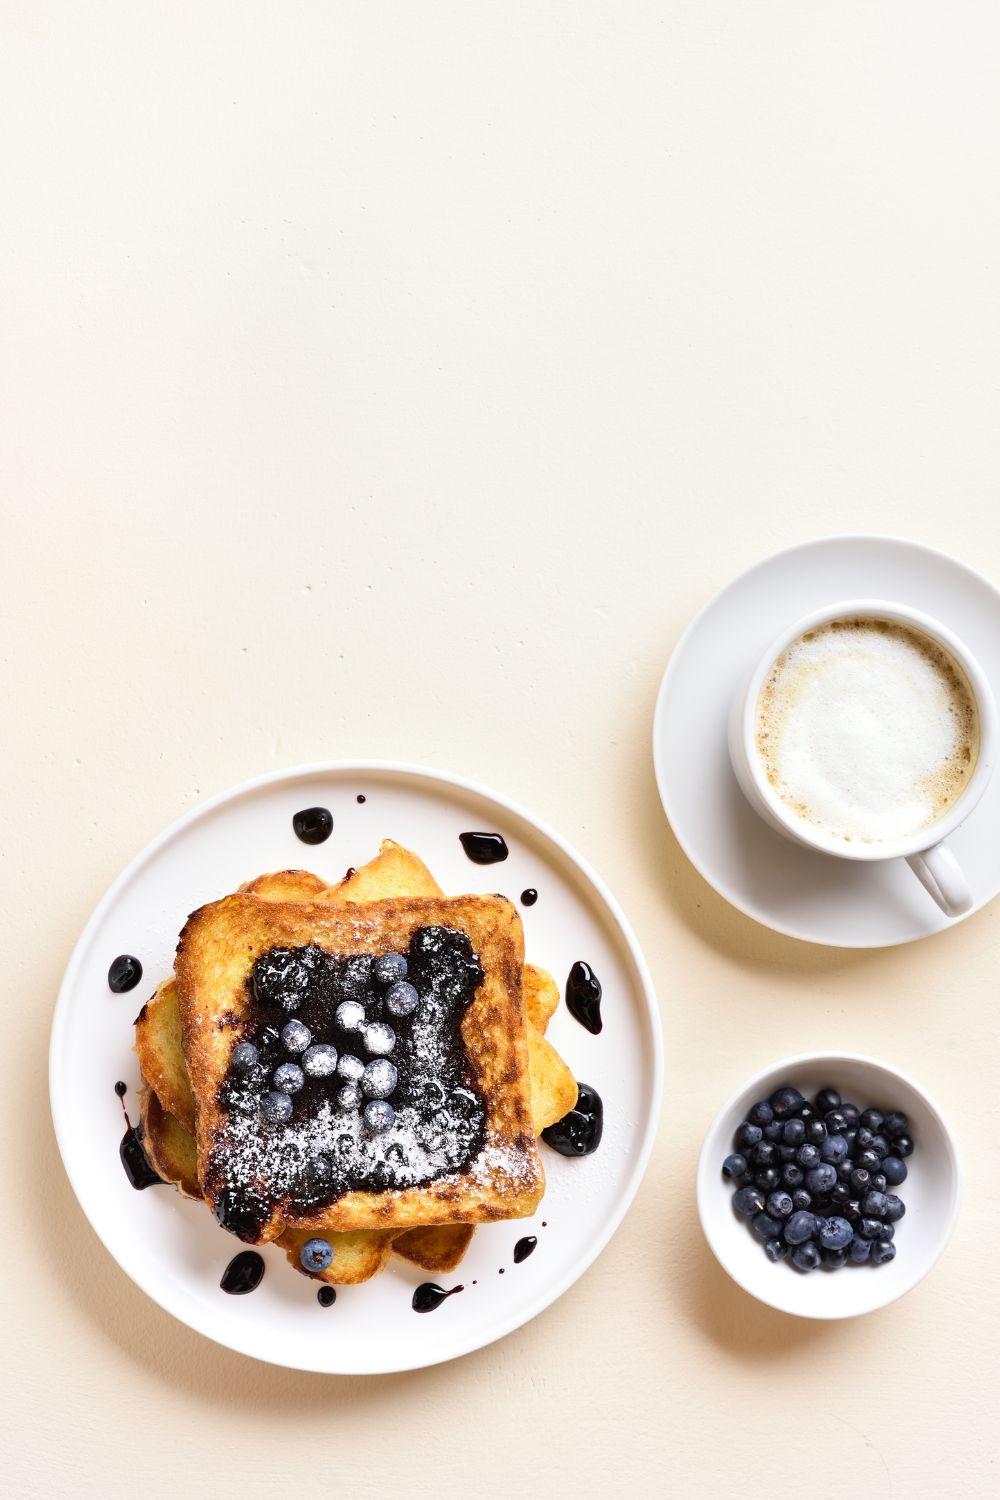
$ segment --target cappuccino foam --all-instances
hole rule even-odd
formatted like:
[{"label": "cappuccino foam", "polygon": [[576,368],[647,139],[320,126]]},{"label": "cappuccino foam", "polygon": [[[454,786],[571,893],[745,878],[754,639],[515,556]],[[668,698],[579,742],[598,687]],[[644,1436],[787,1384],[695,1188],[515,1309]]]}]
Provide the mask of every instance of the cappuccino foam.
[{"label": "cappuccino foam", "polygon": [[800,636],[776,660],[761,691],[756,712],[756,748],[769,783],[787,809],[826,834],[846,841],[887,842],[908,838],[933,823],[952,807],[971,780],[979,752],[979,715],[972,689],[954,659],[932,640],[907,626],[873,618],[836,620]]}]

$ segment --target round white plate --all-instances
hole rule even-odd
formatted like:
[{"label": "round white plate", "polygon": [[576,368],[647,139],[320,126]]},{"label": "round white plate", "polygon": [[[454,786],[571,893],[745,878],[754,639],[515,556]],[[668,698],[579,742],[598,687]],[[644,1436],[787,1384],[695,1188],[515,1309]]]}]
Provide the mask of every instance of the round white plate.
[{"label": "round white plate", "polygon": [[[736,782],[728,757],[726,724],[732,698],[759,655],[785,626],[817,607],[846,598],[873,597],[911,604],[945,624],[968,645],[1000,694],[1000,596],[988,581],[953,558],[916,544],[885,537],[845,536],[808,542],[765,559],[733,580],[699,612],[676,646],[659,690],[653,733],[654,762],[661,800],[678,842],[703,877],[730,903],[765,926],[801,940],[847,948],[875,948],[913,941],[952,925],[901,860],[869,865],[840,861],[792,843],[767,827],[747,803]],[[977,910],[1000,891],[1000,776],[996,776],[965,824],[949,840],[971,883]]]},{"label": "round white plate", "polygon": [[[591,1264],[618,1226],[634,1196],[649,1157],[659,1113],[662,1046],[657,1006],[649,972],[627,921],[603,882],[555,833],[515,804],[457,777],[415,767],[363,762],[311,766],[269,775],[223,794],[171,825],[130,864],[100,902],[75,948],[57,1001],[50,1052],[50,1094],[57,1139],[72,1186],[94,1229],[125,1271],[159,1304],[190,1327],[239,1352],[288,1367],[331,1373],[383,1373],[426,1366],[477,1349],[521,1326],[559,1297]],[[127,1082],[126,1105],[135,1121],[139,1072],[132,1048],[134,1016],[172,964],[177,935],[188,913],[261,871],[304,866],[331,880],[372,857],[387,836],[417,851],[449,894],[501,891],[519,903],[529,959],[550,970],[562,986],[574,960],[589,961],[602,981],[604,1030],[593,1037],[560,1006],[548,1034],[578,1078],[598,1088],[606,1109],[603,1145],[590,1157],[568,1160],[542,1145],[548,1187],[536,1218],[481,1227],[457,1273],[437,1279],[399,1262],[365,1286],[339,1289],[334,1307],[319,1307],[316,1284],[292,1270],[281,1251],[265,1246],[266,1275],[257,1291],[232,1297],[219,1290],[220,1276],[242,1245],[216,1225],[208,1210],[164,1186],[135,1192],[127,1181],[117,1153],[124,1126],[115,1080]],[[499,831],[511,849],[507,862],[481,867],[467,859],[458,837],[465,830]],[[311,805],[327,805],[334,815],[334,835],[318,848],[304,845],[292,833],[292,814]],[[139,956],[144,970],[141,986],[122,996],[109,992],[107,966],[122,951]],[[425,1316],[410,1309],[414,1286],[431,1279],[465,1289]],[[536,1252],[517,1266],[511,1257],[516,1241],[526,1233],[538,1236]],[[518,898],[527,886],[538,889],[537,905],[525,909]]]}]

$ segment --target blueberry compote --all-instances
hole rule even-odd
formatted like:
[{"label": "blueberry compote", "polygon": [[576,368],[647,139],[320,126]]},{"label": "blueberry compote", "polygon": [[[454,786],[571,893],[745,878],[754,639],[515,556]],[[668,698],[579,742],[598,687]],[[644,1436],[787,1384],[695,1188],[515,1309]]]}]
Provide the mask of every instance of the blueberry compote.
[{"label": "blueberry compote", "polygon": [[312,1214],[351,1190],[377,1192],[423,1185],[447,1174],[463,1171],[483,1147],[486,1107],[473,1084],[460,1031],[462,1017],[484,975],[466,933],[441,926],[418,927],[404,953],[335,956],[314,945],[271,949],[257,960],[248,980],[247,1012],[218,1100],[225,1114],[209,1158],[206,1180],[221,1224],[242,1239],[255,1243],[276,1204],[291,1219]]}]

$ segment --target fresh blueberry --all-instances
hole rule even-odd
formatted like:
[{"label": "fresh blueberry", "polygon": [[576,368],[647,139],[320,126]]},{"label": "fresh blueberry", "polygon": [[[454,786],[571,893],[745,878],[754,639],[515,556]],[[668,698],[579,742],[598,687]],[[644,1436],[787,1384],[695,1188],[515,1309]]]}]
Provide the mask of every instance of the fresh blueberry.
[{"label": "fresh blueberry", "polygon": [[311,1273],[323,1272],[332,1264],[334,1254],[332,1246],[327,1240],[320,1238],[314,1238],[305,1242],[300,1251],[300,1262],[304,1270]]},{"label": "fresh blueberry", "polygon": [[830,1112],[841,1108],[842,1099],[838,1091],[832,1088],[824,1088],[817,1093],[815,1102],[817,1110],[824,1115]]},{"label": "fresh blueberry", "polygon": [[305,1080],[305,1076],[302,1068],[295,1063],[283,1063],[276,1068],[273,1077],[274,1087],[281,1092],[288,1095],[298,1093],[303,1087]]},{"label": "fresh blueberry", "polygon": [[349,1032],[361,1031],[366,1019],[364,1006],[360,1002],[348,1000],[338,1004],[335,1013],[335,1023],[341,1030]]},{"label": "fresh blueberry", "polygon": [[855,1133],[855,1143],[858,1150],[869,1149],[874,1139],[874,1133],[864,1125],[858,1127]]},{"label": "fresh blueberry", "polygon": [[896,1247],[891,1240],[881,1238],[872,1245],[871,1260],[875,1265],[881,1265],[894,1259],[896,1252]]},{"label": "fresh blueberry", "polygon": [[842,1216],[846,1218],[853,1223],[860,1219],[861,1215],[860,1200],[855,1197],[848,1200],[840,1205]]},{"label": "fresh blueberry", "polygon": [[856,1166],[867,1170],[871,1173],[879,1171],[881,1167],[881,1159],[874,1150],[868,1149],[858,1153],[855,1159]]},{"label": "fresh blueberry", "polygon": [[365,1064],[358,1058],[349,1054],[342,1054],[335,1068],[339,1076],[349,1082],[359,1082],[364,1072]]},{"label": "fresh blueberry", "polygon": [[796,1147],[785,1144],[781,1144],[778,1148],[779,1161],[783,1164],[794,1163]]},{"label": "fresh blueberry", "polygon": [[848,1152],[848,1144],[844,1136],[839,1134],[834,1134],[828,1136],[819,1149],[821,1161],[838,1165],[846,1160]]},{"label": "fresh blueberry", "polygon": [[888,1139],[884,1133],[879,1133],[873,1136],[870,1148],[882,1159],[889,1154],[890,1147]]},{"label": "fresh blueberry", "polygon": [[822,1163],[808,1171],[806,1178],[806,1185],[814,1195],[819,1194],[829,1193],[837,1182],[837,1173],[835,1167],[827,1163]]},{"label": "fresh blueberry", "polygon": [[393,1064],[384,1058],[377,1058],[365,1066],[361,1081],[361,1087],[364,1094],[372,1099],[385,1100],[396,1089],[397,1079],[397,1071]]},{"label": "fresh blueberry", "polygon": [[762,1241],[775,1237],[781,1232],[781,1222],[766,1212],[760,1212],[753,1217],[750,1227],[755,1236]]},{"label": "fresh blueberry", "polygon": [[384,1098],[375,1098],[365,1105],[363,1112],[364,1125],[373,1134],[380,1134],[390,1129],[395,1122],[395,1113],[392,1106]]},{"label": "fresh blueberry", "polygon": [[775,1167],[764,1167],[757,1170],[753,1175],[752,1181],[759,1188],[767,1194],[778,1187],[781,1181],[779,1169]]},{"label": "fresh blueberry", "polygon": [[826,1124],[822,1119],[814,1118],[807,1121],[806,1136],[807,1142],[818,1146],[825,1140],[828,1133]]},{"label": "fresh blueberry", "polygon": [[843,1102],[840,1106],[839,1112],[843,1115],[850,1129],[854,1129],[858,1126],[860,1119],[860,1110],[855,1104],[847,1102]]},{"label": "fresh blueberry", "polygon": [[901,1159],[907,1158],[913,1153],[914,1147],[914,1142],[909,1134],[904,1133],[894,1137],[892,1149],[895,1156]]},{"label": "fresh blueberry", "polygon": [[768,1198],[766,1204],[767,1213],[772,1217],[779,1220],[787,1218],[793,1211],[793,1204],[791,1196],[783,1190],[775,1190]]},{"label": "fresh blueberry", "polygon": [[893,1240],[895,1233],[895,1224],[883,1220],[881,1238],[888,1240]]},{"label": "fresh blueberry", "polygon": [[775,1237],[765,1242],[764,1247],[765,1254],[772,1263],[776,1263],[784,1258],[788,1253],[788,1246],[779,1238]]},{"label": "fresh blueberry", "polygon": [[907,1116],[901,1112],[893,1111],[886,1115],[883,1128],[888,1137],[893,1140],[907,1133],[909,1128]]},{"label": "fresh blueberry", "polygon": [[808,1170],[820,1164],[820,1147],[810,1143],[805,1143],[796,1150],[796,1160],[803,1169]]},{"label": "fresh blueberry", "polygon": [[412,1014],[416,1009],[419,1002],[419,996],[415,987],[410,983],[404,980],[393,983],[387,991],[385,998],[386,1007],[393,1016],[402,1017]]},{"label": "fresh blueberry", "polygon": [[732,1202],[734,1210],[743,1217],[750,1217],[764,1210],[765,1204],[765,1196],[758,1188],[751,1186],[747,1186],[737,1190],[734,1194]]},{"label": "fresh blueberry", "polygon": [[330,1043],[316,1043],[306,1049],[302,1056],[302,1068],[307,1075],[312,1078],[328,1077],[336,1070],[338,1062],[338,1056],[337,1049]]},{"label": "fresh blueberry", "polygon": [[[748,1169],[748,1165],[746,1157],[739,1153],[731,1153],[724,1161],[722,1165],[722,1176],[728,1180],[739,1179],[745,1175]],[[359,1064],[359,1067],[363,1073],[363,1065]]]},{"label": "fresh blueberry", "polygon": [[250,1070],[258,1063],[258,1048],[250,1042],[240,1042],[234,1049],[232,1055],[232,1064],[238,1071],[245,1072]]},{"label": "fresh blueberry", "polygon": [[869,1108],[863,1111],[861,1115],[861,1124],[873,1132],[877,1132],[881,1130],[884,1123],[885,1117],[881,1112],[876,1109]]},{"label": "fresh blueberry", "polygon": [[793,1118],[784,1122],[783,1131],[783,1139],[786,1144],[794,1147],[802,1144],[806,1138],[806,1124],[800,1118]]},{"label": "fresh blueberry", "polygon": [[901,1185],[906,1179],[908,1175],[908,1168],[903,1160],[894,1156],[888,1156],[883,1159],[882,1166],[882,1173],[888,1185],[895,1187]]},{"label": "fresh blueberry", "polygon": [[751,1159],[755,1166],[764,1167],[776,1165],[780,1159],[778,1146],[762,1140],[756,1146],[752,1148]]},{"label": "fresh blueberry", "polygon": [[387,986],[399,981],[405,980],[408,967],[406,958],[400,953],[391,952],[378,957],[373,966],[373,974],[376,981]]},{"label": "fresh blueberry", "polygon": [[297,1019],[292,1019],[282,1029],[280,1035],[281,1042],[285,1050],[293,1054],[300,1054],[308,1048],[312,1039],[312,1034],[310,1030],[304,1023]]},{"label": "fresh blueberry", "polygon": [[341,1087],[337,1096],[338,1105],[343,1109],[356,1109],[360,1105],[362,1097],[360,1088],[356,1083],[348,1082]]},{"label": "fresh blueberry", "polygon": [[874,1191],[885,1192],[888,1185],[884,1172],[878,1172],[871,1175],[870,1189]]},{"label": "fresh blueberry", "polygon": [[821,1259],[820,1252],[814,1243],[810,1241],[795,1245],[791,1253],[791,1260],[796,1269],[802,1272],[810,1272],[819,1266]]},{"label": "fresh blueberry", "polygon": [[857,1231],[863,1238],[874,1241],[882,1235],[882,1224],[880,1220],[869,1217],[862,1217],[857,1224]]},{"label": "fresh blueberry", "polygon": [[871,1253],[872,1242],[856,1234],[852,1239],[848,1252],[851,1262],[855,1264],[862,1264],[868,1261]]},{"label": "fresh blueberry", "polygon": [[794,1190],[792,1194],[793,1202],[793,1210],[800,1212],[810,1210],[813,1201],[812,1196],[803,1186]]},{"label": "fresh blueberry", "polygon": [[852,1226],[847,1219],[837,1216],[826,1218],[818,1231],[818,1240],[821,1248],[832,1250],[843,1250],[849,1245],[853,1236]]},{"label": "fresh blueberry", "polygon": [[885,1217],[886,1221],[893,1224],[897,1222],[905,1215],[906,1205],[898,1195],[889,1192],[886,1196],[886,1210]]},{"label": "fresh blueberry", "polygon": [[364,1047],[368,1054],[375,1056],[386,1056],[392,1052],[396,1043],[396,1036],[391,1027],[381,1021],[367,1025],[363,1033]]},{"label": "fresh blueberry", "polygon": [[847,1121],[842,1112],[838,1110],[833,1110],[826,1113],[824,1118],[829,1133],[834,1134],[840,1134],[848,1128]]},{"label": "fresh blueberry", "polygon": [[834,1249],[822,1248],[821,1255],[823,1265],[831,1270],[837,1270],[843,1268],[847,1263],[847,1253],[845,1249]]},{"label": "fresh blueberry", "polygon": [[285,1123],[292,1116],[292,1100],[286,1092],[273,1091],[265,1094],[261,1100],[260,1111],[264,1119],[273,1124]]},{"label": "fresh blueberry", "polygon": [[329,1158],[320,1153],[306,1161],[302,1174],[307,1187],[311,1190],[315,1191],[322,1187],[329,1179],[331,1174],[331,1166]]},{"label": "fresh blueberry", "polygon": [[772,1108],[765,1100],[754,1104],[747,1116],[749,1122],[762,1128],[773,1121],[774,1115]]},{"label": "fresh blueberry", "polygon": [[784,1086],[775,1091],[770,1098],[769,1102],[776,1119],[783,1120],[796,1113],[805,1101],[799,1090],[790,1086]]},{"label": "fresh blueberry", "polygon": [[839,1181],[835,1186],[830,1195],[832,1204],[839,1207],[850,1201],[852,1196],[852,1190],[847,1182]]},{"label": "fresh blueberry", "polygon": [[781,1168],[781,1181],[786,1188],[793,1189],[801,1187],[804,1182],[804,1174],[800,1166],[794,1163],[788,1163]]},{"label": "fresh blueberry", "polygon": [[776,1144],[781,1142],[783,1138],[783,1122],[776,1120],[772,1120],[769,1124],[763,1127],[763,1139],[771,1143]]},{"label": "fresh blueberry", "polygon": [[796,1115],[804,1122],[808,1122],[816,1117],[816,1111],[813,1105],[805,1101],[799,1108]]},{"label": "fresh blueberry", "polygon": [[792,1245],[798,1245],[812,1238],[816,1230],[817,1221],[815,1215],[807,1211],[796,1211],[785,1222],[783,1232],[786,1242]]},{"label": "fresh blueberry", "polygon": [[871,1189],[871,1174],[866,1168],[856,1167],[850,1172],[850,1184],[857,1194],[862,1195]]}]

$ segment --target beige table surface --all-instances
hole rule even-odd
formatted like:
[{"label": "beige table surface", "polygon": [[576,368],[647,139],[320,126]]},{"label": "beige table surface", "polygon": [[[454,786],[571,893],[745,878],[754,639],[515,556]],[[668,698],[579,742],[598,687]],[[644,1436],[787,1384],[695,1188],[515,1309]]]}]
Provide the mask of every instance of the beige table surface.
[{"label": "beige table surface", "polygon": [[[995,1496],[999,1213],[986,1132],[997,1130],[997,905],[924,945],[867,955],[815,949],[775,937],[728,908],[689,868],[662,820],[649,759],[651,708],[666,659],[688,617],[732,573],[779,546],[837,530],[889,531],[942,547],[1000,576],[998,507],[1000,12],[992,3],[440,4],[61,4],[8,0],[0,6],[3,132],[2,355],[3,967],[7,1020],[0,1143],[5,1203],[0,1487],[12,1495],[572,1496]],[[548,818],[601,869],[633,920],[660,989],[669,1071],[659,1148],[635,1208],[598,1264],[555,1307],[500,1344],[444,1368],[383,1379],[326,1379],[269,1368],[211,1345],[157,1309],[119,1271],[84,1220],[65,1181],[48,1121],[45,1046],[57,984],[80,927],[116,871],[168,820],[240,778],[317,757],[419,759],[490,783]],[[926,1084],[956,1125],[969,1186],[954,1244],[930,1278],[900,1303],[864,1321],[815,1327],[750,1302],[714,1264],[694,1219],[693,1171],[703,1129],[730,1087],[780,1054],[832,1045],[883,1053]]]}]

